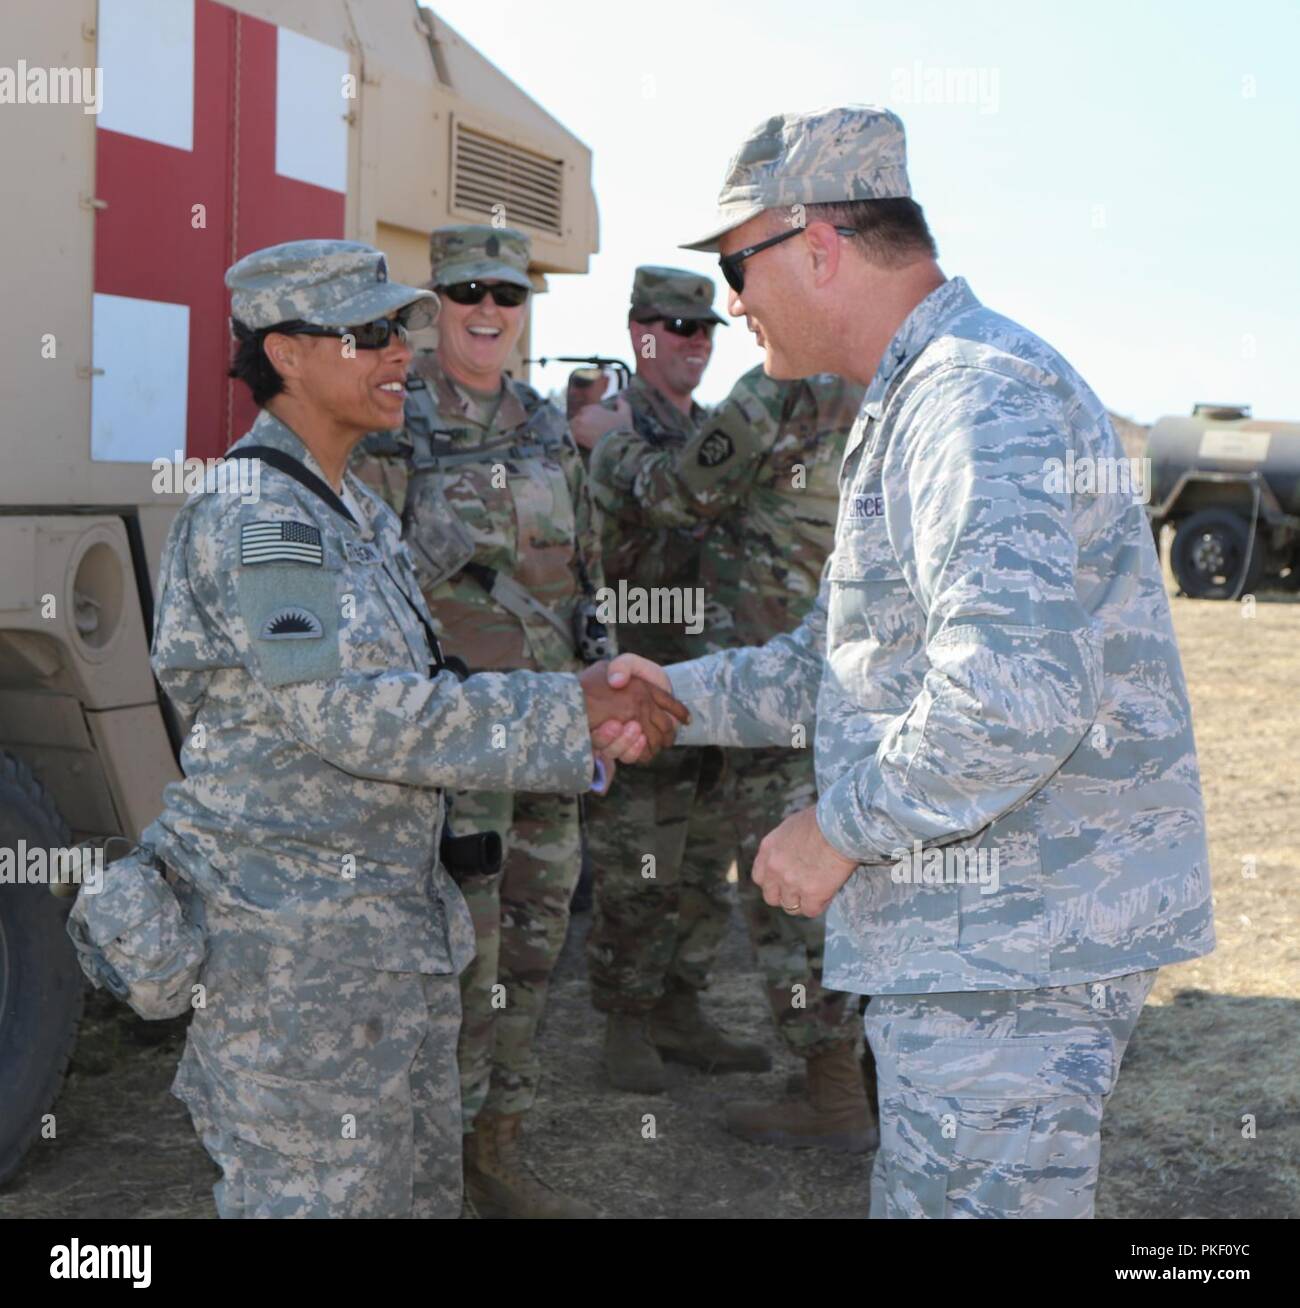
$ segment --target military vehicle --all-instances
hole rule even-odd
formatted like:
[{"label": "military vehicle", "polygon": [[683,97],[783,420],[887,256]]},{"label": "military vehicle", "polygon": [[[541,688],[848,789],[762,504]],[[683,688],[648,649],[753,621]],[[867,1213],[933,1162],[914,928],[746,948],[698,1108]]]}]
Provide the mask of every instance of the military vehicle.
[{"label": "military vehicle", "polygon": [[[429,229],[450,221],[496,222],[531,234],[536,289],[549,273],[584,273],[598,240],[589,150],[443,22],[412,0],[23,0],[0,11],[0,163],[10,188],[0,225],[6,312],[0,325],[0,370],[6,475],[0,488],[0,1181],[9,1176],[44,1125],[66,1069],[82,1004],[82,979],[64,929],[65,904],[27,876],[30,851],[119,835],[132,839],[160,812],[162,787],[178,776],[178,740],[147,663],[156,581],[166,531],[186,488],[175,460],[216,458],[248,427],[254,411],[227,378],[229,302],[221,274],[237,257],[271,242],[312,236],[357,238],[386,250],[393,278],[424,283]],[[530,341],[525,330],[514,369],[521,376]]]},{"label": "military vehicle", "polygon": [[1146,453],[1150,460],[1148,513],[1158,540],[1165,524],[1175,528],[1169,554],[1171,569],[1184,595],[1196,598],[1233,599],[1270,585],[1300,590],[1300,423],[1252,419],[1249,406],[1197,403],[1191,415],[1162,417],[1150,431]]}]

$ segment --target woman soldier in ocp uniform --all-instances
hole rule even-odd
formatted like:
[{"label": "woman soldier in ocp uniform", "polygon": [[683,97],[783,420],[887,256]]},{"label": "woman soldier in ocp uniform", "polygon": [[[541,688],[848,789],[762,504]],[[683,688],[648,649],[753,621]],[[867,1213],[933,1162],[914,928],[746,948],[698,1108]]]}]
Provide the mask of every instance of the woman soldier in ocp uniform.
[{"label": "woman soldier in ocp uniform", "polygon": [[[406,428],[367,439],[355,469],[402,514],[404,537],[417,559],[422,589],[448,648],[475,670],[574,671],[601,654],[603,633],[594,619],[594,592],[604,584],[585,473],[562,413],[503,370],[523,330],[531,288],[528,237],[514,229],[457,224],[437,229],[431,236],[432,280],[443,305],[436,348],[418,353],[407,379]],[[593,1209],[542,1184],[523,1164],[518,1147],[522,1122],[536,1095],[540,1070],[534,1044],[550,978],[566,934],[570,899],[581,868],[578,796],[461,792],[454,797],[453,819],[457,835],[497,830],[507,850],[501,871],[464,877],[461,886],[474,918],[478,956],[462,977],[464,1017],[460,1043],[467,1195],[483,1216],[594,1216]]]}]

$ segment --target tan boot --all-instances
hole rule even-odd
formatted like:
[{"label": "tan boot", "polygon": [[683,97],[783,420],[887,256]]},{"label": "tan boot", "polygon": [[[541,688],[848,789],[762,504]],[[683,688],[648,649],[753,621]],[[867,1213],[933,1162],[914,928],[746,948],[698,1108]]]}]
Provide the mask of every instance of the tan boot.
[{"label": "tan boot", "polygon": [[794,1148],[820,1147],[846,1153],[861,1153],[878,1147],[879,1133],[864,1090],[861,1066],[851,1044],[808,1059],[806,1092],[771,1104],[733,1103],[726,1105],[725,1116],[727,1131],[751,1142]]},{"label": "tan boot", "polygon": [[637,1014],[609,1013],[607,1022],[603,1062],[610,1082],[617,1089],[654,1094],[661,1093],[666,1087],[666,1077],[662,1059],[647,1031],[647,1018]]},{"label": "tan boot", "polygon": [[671,990],[660,1001],[651,1015],[649,1026],[650,1036],[663,1058],[688,1064],[715,1073],[742,1071],[764,1072],[771,1069],[771,1057],[761,1044],[734,1039],[710,1021],[701,1010],[697,992],[689,989]]},{"label": "tan boot", "polygon": [[480,1112],[475,1121],[473,1133],[464,1137],[464,1178],[466,1197],[478,1215],[484,1218],[595,1218],[598,1212],[589,1205],[556,1191],[541,1181],[522,1158],[520,1140],[523,1114],[498,1115]]}]

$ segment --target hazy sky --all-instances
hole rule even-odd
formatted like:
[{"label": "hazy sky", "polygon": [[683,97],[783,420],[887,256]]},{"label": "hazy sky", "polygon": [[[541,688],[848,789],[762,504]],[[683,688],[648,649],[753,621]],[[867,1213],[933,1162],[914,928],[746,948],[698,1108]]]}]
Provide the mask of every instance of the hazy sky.
[{"label": "hazy sky", "polygon": [[[1300,0],[911,0],[905,5],[863,0],[665,0],[597,5],[566,0],[446,0],[431,7],[592,149],[602,242],[588,277],[555,277],[534,311],[534,353],[631,353],[624,324],[632,271],[638,263],[667,263],[714,274],[722,313],[725,290],[713,257],[674,248],[706,228],[728,158],[748,128],[771,113],[848,102],[884,103],[907,124],[911,183],[936,235],[945,272],[964,275],[983,302],[1025,323],[1063,351],[1112,409],[1143,421],[1208,400],[1251,402],[1258,417],[1300,418]],[[716,402],[760,356],[741,320],[722,330],[698,398]],[[557,367],[532,372],[534,384],[549,391],[565,374]]]}]

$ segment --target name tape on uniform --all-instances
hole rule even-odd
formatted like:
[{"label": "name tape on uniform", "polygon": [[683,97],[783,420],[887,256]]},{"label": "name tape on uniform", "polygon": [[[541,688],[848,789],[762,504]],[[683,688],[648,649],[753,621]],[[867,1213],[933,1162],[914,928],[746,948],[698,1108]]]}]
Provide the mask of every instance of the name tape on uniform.
[{"label": "name tape on uniform", "polygon": [[382,562],[382,555],[379,549],[371,543],[344,541],[344,551],[348,562],[360,565],[373,565]]}]

